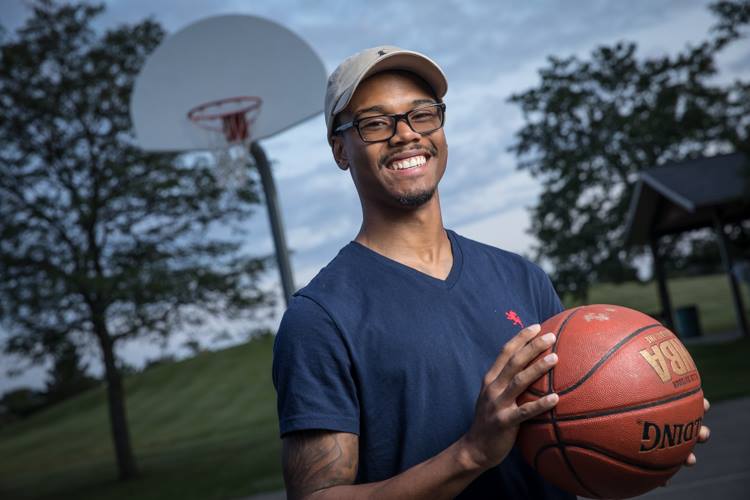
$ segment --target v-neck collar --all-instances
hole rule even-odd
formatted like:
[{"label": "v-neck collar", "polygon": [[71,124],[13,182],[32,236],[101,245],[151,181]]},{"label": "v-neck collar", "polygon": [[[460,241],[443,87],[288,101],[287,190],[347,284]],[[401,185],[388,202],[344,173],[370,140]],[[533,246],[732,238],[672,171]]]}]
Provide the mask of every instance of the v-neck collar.
[{"label": "v-neck collar", "polygon": [[452,288],[459,279],[463,265],[463,255],[455,233],[447,228],[445,230],[450,242],[453,260],[448,276],[444,279],[437,278],[411,267],[385,256],[355,241],[350,241],[350,247],[363,255],[367,255],[383,265],[387,266],[400,272],[404,272],[416,277],[425,282],[448,289]]}]

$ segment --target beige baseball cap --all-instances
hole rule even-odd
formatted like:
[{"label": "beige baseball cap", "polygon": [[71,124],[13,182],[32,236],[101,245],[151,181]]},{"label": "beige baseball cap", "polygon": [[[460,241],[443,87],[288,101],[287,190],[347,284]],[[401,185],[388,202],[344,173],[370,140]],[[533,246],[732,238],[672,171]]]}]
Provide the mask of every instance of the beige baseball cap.
[{"label": "beige baseball cap", "polygon": [[344,60],[328,78],[325,100],[325,115],[329,144],[331,141],[333,124],[335,115],[346,108],[360,83],[369,76],[387,70],[404,70],[414,73],[422,78],[434,91],[438,99],[442,99],[447,91],[447,80],[441,68],[430,58],[420,53],[403,49],[398,47],[385,45],[369,48],[355,54]]}]

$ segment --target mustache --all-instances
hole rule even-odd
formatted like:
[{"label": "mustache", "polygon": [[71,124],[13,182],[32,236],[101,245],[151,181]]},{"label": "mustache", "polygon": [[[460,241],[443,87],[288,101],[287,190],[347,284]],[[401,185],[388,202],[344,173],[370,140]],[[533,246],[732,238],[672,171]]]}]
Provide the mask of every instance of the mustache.
[{"label": "mustache", "polygon": [[391,161],[393,157],[405,153],[411,153],[420,152],[425,153],[433,157],[437,155],[437,149],[433,144],[428,146],[422,146],[414,148],[404,148],[397,151],[393,151],[381,156],[379,160],[380,165],[383,166],[387,165]]}]

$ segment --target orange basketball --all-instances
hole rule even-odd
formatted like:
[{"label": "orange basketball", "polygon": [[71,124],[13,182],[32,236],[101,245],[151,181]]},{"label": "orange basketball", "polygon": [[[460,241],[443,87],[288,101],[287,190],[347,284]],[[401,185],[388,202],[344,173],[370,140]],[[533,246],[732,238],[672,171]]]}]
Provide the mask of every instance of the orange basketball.
[{"label": "orange basketball", "polygon": [[525,459],[548,481],[572,493],[589,498],[625,498],[641,494],[660,485],[677,472],[696,443],[704,411],[700,377],[689,353],[673,333],[654,319],[635,310],[613,305],[590,305],[566,310],[543,323],[540,335],[552,331],[558,336],[555,343],[545,354],[556,352],[559,357],[558,364],[529,388],[519,399],[519,404],[555,392],[561,397],[554,409],[522,425],[518,442]]}]

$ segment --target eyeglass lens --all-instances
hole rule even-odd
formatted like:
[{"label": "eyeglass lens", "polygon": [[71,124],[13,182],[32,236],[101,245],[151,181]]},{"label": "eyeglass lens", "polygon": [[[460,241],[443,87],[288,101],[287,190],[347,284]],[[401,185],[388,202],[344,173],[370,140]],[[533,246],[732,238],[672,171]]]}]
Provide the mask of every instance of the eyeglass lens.
[{"label": "eyeglass lens", "polygon": [[[384,115],[369,117],[360,119],[358,124],[359,132],[363,140],[368,141],[381,141],[390,139],[395,133],[396,129],[396,121],[400,117]],[[433,105],[416,108],[407,114],[405,119],[413,131],[422,134],[426,134],[438,129],[442,126],[443,116],[443,111],[441,106],[437,105]]]}]

